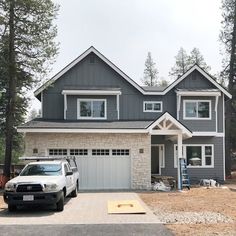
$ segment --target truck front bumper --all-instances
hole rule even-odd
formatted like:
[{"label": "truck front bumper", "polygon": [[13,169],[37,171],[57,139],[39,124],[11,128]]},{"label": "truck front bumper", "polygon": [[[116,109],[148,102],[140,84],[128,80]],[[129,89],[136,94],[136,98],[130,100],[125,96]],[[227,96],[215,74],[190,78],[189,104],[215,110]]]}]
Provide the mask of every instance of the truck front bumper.
[{"label": "truck front bumper", "polygon": [[41,192],[4,192],[4,199],[5,203],[12,205],[48,205],[57,203],[60,199],[63,193],[63,191],[58,191],[60,192],[47,192],[49,193]]}]

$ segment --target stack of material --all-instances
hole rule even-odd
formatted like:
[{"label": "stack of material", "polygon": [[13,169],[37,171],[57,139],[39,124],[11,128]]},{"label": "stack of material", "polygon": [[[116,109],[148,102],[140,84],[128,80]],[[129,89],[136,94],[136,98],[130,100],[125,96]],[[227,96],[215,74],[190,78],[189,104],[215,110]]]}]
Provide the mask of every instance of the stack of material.
[{"label": "stack of material", "polygon": [[151,181],[153,186],[156,183],[163,182],[166,187],[170,187],[172,189],[176,189],[176,181],[174,177],[170,176],[164,176],[156,175],[152,175]]}]

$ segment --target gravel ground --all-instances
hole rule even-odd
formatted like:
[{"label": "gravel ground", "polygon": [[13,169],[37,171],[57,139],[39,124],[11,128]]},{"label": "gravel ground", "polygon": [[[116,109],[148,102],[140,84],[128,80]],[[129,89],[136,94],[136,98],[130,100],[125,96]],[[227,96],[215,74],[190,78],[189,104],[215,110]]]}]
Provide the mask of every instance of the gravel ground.
[{"label": "gravel ground", "polygon": [[234,221],[229,217],[223,215],[219,213],[211,212],[182,212],[168,213],[158,210],[159,211],[154,211],[160,221],[164,223],[169,223],[174,224],[172,223],[189,224],[207,224],[226,223],[233,223]]},{"label": "gravel ground", "polygon": [[191,234],[195,236],[209,236],[214,235],[227,236],[236,235],[236,183],[230,183],[229,188],[193,188],[189,191],[177,192],[158,192],[140,193],[141,199],[150,207],[160,220],[161,222],[165,222],[167,227],[177,236],[186,236]]}]

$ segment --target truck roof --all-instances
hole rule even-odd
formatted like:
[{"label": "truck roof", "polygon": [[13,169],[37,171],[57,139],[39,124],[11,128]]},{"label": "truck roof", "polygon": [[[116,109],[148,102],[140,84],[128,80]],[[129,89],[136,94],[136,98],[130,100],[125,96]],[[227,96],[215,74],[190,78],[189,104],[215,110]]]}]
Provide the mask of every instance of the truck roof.
[{"label": "truck roof", "polygon": [[27,164],[55,164],[68,163],[66,160],[51,160],[49,161],[38,161],[30,162]]}]

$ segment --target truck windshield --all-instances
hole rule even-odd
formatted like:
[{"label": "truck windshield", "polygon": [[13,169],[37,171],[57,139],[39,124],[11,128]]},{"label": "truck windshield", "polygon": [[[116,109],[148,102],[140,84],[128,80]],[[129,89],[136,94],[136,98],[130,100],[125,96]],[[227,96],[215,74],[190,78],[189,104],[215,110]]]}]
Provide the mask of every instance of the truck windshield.
[{"label": "truck windshield", "polygon": [[34,176],[38,175],[43,176],[57,176],[62,174],[61,165],[59,164],[30,164],[21,172],[20,176]]}]

